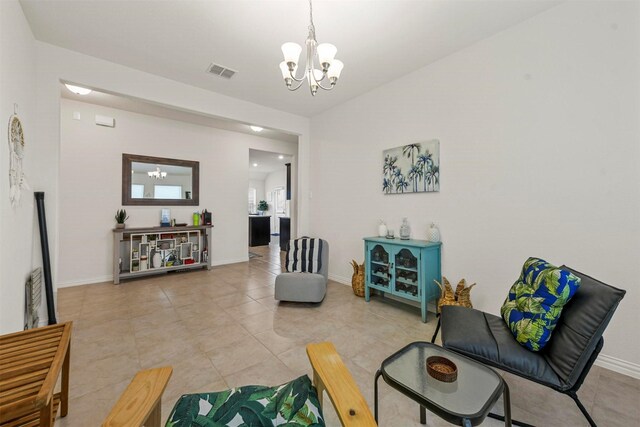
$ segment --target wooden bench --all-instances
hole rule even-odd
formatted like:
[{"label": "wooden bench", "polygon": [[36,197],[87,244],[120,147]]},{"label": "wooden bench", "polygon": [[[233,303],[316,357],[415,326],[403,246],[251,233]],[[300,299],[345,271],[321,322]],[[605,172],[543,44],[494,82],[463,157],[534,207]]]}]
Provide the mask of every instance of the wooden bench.
[{"label": "wooden bench", "polygon": [[[63,418],[68,414],[70,343],[72,322],[63,323],[0,336],[0,425],[9,427],[26,426],[52,426],[59,407]],[[54,394],[54,388],[60,374],[62,374],[61,391]]]},{"label": "wooden bench", "polygon": [[[327,393],[344,427],[372,427],[376,426],[373,415],[353,378],[341,359],[332,343],[328,342],[307,344],[307,353],[313,369],[313,383],[317,390],[320,402],[323,406],[323,391]],[[172,373],[172,367],[162,367],[139,372],[134,378],[103,423],[102,427],[136,427],[144,425],[148,427],[161,427],[161,398]]]}]

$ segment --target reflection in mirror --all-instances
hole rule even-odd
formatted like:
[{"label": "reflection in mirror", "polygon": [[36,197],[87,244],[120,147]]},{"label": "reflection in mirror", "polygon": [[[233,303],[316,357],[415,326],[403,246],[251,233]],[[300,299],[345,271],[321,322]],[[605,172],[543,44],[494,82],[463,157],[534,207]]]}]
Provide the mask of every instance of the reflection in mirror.
[{"label": "reflection in mirror", "polygon": [[128,154],[123,154],[122,197],[123,205],[198,205],[199,171],[199,162]]},{"label": "reflection in mirror", "polygon": [[131,198],[136,199],[163,199],[184,200],[191,199],[192,191],[192,168],[188,167],[169,165],[163,165],[139,162],[131,162]]}]

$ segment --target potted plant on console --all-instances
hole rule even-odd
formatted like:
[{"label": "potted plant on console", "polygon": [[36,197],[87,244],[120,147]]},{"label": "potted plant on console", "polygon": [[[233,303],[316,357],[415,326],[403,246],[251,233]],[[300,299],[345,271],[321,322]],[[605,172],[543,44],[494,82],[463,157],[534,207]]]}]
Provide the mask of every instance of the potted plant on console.
[{"label": "potted plant on console", "polygon": [[121,209],[116,212],[115,218],[116,222],[116,229],[120,229],[125,228],[125,222],[128,218],[127,213],[126,215],[126,210],[122,209]]},{"label": "potted plant on console", "polygon": [[257,209],[260,213],[262,215],[264,215],[264,212],[269,210],[269,208],[268,204],[265,200],[261,200],[258,204]]}]

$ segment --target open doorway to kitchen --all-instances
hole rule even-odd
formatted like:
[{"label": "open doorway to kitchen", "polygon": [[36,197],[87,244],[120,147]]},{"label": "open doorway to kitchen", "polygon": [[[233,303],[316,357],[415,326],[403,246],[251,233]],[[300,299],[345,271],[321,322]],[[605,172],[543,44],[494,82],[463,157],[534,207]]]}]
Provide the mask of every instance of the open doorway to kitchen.
[{"label": "open doorway to kitchen", "polygon": [[279,248],[284,250],[290,238],[292,208],[291,173],[294,156],[287,153],[249,149],[249,177],[248,200],[249,226],[249,257],[254,257],[262,252],[259,248],[269,246],[273,249]]}]

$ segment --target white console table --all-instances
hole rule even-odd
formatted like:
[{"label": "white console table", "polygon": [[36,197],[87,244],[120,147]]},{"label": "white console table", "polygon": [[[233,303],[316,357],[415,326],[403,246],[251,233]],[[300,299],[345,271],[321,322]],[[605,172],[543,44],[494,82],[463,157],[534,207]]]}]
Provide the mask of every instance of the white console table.
[{"label": "white console table", "polygon": [[149,227],[139,228],[113,229],[113,278],[114,284],[119,284],[120,280],[141,276],[166,273],[170,271],[204,268],[211,269],[211,258],[209,253],[211,246],[211,232],[212,224],[202,226],[164,227]]}]

